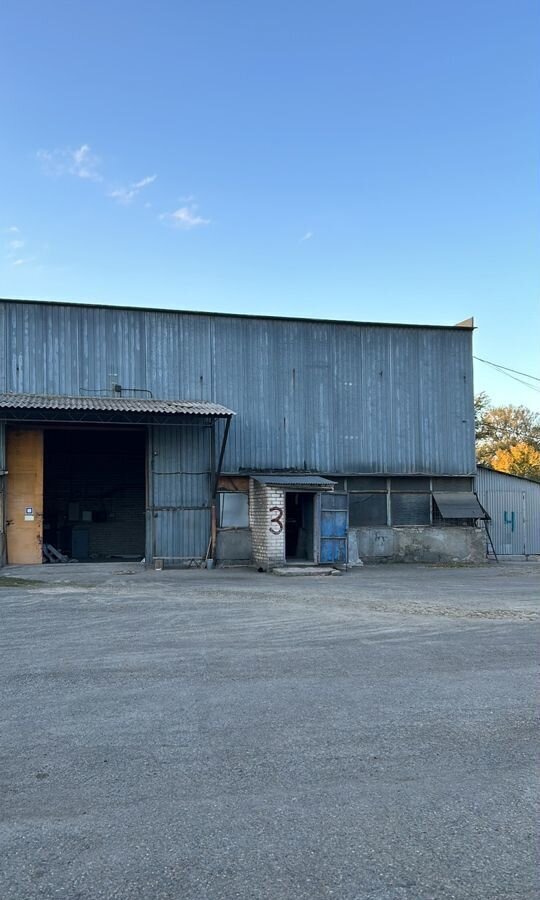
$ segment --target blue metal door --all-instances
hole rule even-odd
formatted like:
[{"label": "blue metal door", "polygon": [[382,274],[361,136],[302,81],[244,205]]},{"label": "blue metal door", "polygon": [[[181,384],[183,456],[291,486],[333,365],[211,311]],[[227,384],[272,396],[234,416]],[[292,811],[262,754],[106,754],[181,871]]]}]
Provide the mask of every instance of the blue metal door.
[{"label": "blue metal door", "polygon": [[320,493],[320,523],[319,527],[320,539],[320,554],[319,559],[321,563],[347,563],[348,507],[348,495],[343,493],[328,492]]}]

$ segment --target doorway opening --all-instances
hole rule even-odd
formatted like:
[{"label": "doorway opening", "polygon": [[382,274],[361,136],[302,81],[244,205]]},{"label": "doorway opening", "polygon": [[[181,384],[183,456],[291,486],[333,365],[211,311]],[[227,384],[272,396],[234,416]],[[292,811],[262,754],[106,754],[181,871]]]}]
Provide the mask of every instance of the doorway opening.
[{"label": "doorway opening", "polygon": [[90,562],[143,559],[145,551],[145,478],[146,436],[144,429],[80,428],[82,427],[44,429],[43,542],[73,559]]},{"label": "doorway opening", "polygon": [[314,494],[307,492],[287,492],[285,496],[286,507],[285,512],[285,553],[287,561],[314,561]]}]

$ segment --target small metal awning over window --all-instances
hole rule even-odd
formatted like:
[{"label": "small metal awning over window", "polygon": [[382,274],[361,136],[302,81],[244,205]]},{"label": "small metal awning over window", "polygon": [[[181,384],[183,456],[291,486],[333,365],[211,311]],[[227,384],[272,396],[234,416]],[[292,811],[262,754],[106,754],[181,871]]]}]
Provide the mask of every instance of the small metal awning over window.
[{"label": "small metal awning over window", "polygon": [[297,488],[307,490],[311,489],[318,490],[333,490],[336,482],[317,475],[298,475],[292,474],[288,475],[264,474],[252,474],[254,480],[261,484],[279,486],[290,490]]},{"label": "small metal awning over window", "polygon": [[28,420],[99,421],[104,422],[119,418],[128,421],[151,421],[158,416],[163,422],[173,416],[195,416],[209,419],[228,418],[234,415],[233,411],[219,404],[205,401],[193,401],[105,396],[76,396],[42,395],[23,393],[0,393],[0,414],[2,418],[14,420]]},{"label": "small metal awning over window", "polygon": [[433,497],[443,519],[489,519],[488,515],[473,492],[433,492]]}]

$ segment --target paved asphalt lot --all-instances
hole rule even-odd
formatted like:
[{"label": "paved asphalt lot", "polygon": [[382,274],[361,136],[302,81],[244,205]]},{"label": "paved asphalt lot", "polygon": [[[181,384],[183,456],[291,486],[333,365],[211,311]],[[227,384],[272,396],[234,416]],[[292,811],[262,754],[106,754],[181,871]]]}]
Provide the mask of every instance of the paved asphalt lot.
[{"label": "paved asphalt lot", "polygon": [[[535,803],[538,756],[533,679],[540,565],[532,563],[469,569],[408,566],[367,567],[337,578],[283,578],[242,570],[153,573],[127,565],[14,568],[0,571],[0,673],[2,681],[0,895],[1,899],[132,900],[283,900],[429,900],[527,900],[539,897],[535,866]],[[5,574],[44,579],[39,585],[6,584]]]}]

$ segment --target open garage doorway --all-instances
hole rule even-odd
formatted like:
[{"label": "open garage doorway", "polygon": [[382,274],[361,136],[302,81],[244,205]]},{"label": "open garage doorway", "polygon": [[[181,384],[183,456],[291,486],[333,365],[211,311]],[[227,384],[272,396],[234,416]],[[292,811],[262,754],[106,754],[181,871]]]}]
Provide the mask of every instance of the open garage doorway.
[{"label": "open garage doorway", "polygon": [[119,428],[54,427],[44,429],[43,528],[44,552],[48,544],[72,559],[90,562],[143,559],[145,548],[145,479],[146,433],[145,429]]}]

